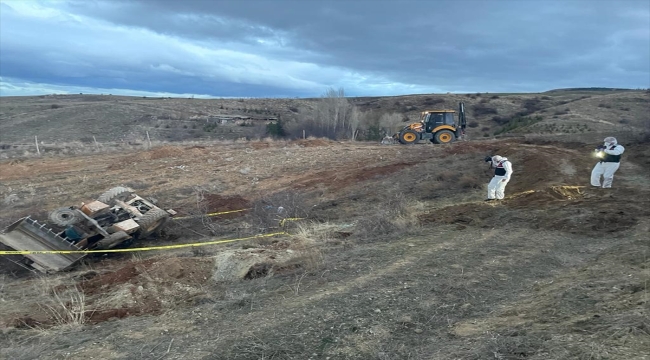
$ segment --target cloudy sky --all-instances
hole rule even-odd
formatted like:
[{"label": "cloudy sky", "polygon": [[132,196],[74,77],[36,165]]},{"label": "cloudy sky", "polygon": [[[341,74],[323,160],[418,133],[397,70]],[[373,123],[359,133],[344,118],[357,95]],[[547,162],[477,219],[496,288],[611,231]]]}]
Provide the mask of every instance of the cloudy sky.
[{"label": "cloudy sky", "polygon": [[650,0],[287,0],[0,0],[0,94],[4,96],[58,93],[104,93],[140,95],[239,97],[309,97],[322,95],[328,88],[344,88],[348,96],[363,96],[453,92],[531,92],[567,87],[603,87],[650,88]]}]

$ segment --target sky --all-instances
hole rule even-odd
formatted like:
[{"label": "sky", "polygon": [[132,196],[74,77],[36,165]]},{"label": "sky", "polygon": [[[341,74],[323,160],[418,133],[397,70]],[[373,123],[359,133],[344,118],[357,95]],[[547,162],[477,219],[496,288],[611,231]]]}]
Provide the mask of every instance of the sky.
[{"label": "sky", "polygon": [[650,88],[650,0],[262,0],[0,0],[0,96],[82,93],[146,96],[247,97],[319,97],[329,89],[343,88],[347,96],[384,96],[433,93],[516,92],[539,92],[558,88],[587,87]]}]

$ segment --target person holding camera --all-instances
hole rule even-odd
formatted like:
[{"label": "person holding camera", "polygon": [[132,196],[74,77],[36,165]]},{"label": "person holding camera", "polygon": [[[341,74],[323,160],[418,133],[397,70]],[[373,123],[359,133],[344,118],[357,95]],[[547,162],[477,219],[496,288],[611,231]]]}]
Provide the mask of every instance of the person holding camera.
[{"label": "person holding camera", "polygon": [[604,139],[604,144],[599,146],[595,150],[596,155],[600,160],[594,167],[591,174],[591,185],[594,187],[601,187],[601,176],[603,177],[602,188],[611,188],[613,180],[614,174],[618,169],[620,165],[621,156],[625,150],[623,146],[618,144],[616,138],[612,137],[608,137]]},{"label": "person holding camera", "polygon": [[495,174],[494,176],[488,185],[488,195],[486,201],[500,200],[504,198],[505,194],[504,195],[505,188],[510,179],[513,172],[511,162],[507,158],[497,155],[485,158],[485,162],[489,162],[491,167],[495,167]]}]

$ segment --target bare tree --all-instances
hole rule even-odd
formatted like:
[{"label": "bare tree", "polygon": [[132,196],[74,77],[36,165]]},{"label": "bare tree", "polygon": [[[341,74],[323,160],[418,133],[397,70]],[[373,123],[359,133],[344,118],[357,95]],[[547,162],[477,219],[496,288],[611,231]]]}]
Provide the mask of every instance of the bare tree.
[{"label": "bare tree", "polygon": [[313,127],[319,129],[320,136],[325,136],[333,139],[350,134],[350,119],[352,107],[347,99],[343,87],[338,90],[330,88],[324,94],[314,110],[313,123]]},{"label": "bare tree", "polygon": [[351,138],[349,139],[356,140],[357,132],[359,128],[361,121],[362,114],[361,113],[356,106],[353,106],[350,112],[349,123],[350,137]]},{"label": "bare tree", "polygon": [[379,120],[379,124],[382,130],[386,135],[390,135],[396,132],[402,124],[403,115],[396,113],[385,113],[381,115]]}]

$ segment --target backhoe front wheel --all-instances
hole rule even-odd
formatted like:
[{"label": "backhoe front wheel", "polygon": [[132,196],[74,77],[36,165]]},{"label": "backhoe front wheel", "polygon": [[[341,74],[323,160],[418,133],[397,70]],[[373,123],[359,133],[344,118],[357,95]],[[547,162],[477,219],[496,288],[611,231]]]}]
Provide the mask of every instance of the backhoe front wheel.
[{"label": "backhoe front wheel", "polygon": [[143,215],[140,219],[136,221],[141,227],[140,234],[138,237],[142,239],[158,231],[162,227],[169,217],[169,213],[166,211],[159,208],[153,208]]},{"label": "backhoe front wheel", "polygon": [[399,139],[400,143],[405,144],[412,144],[416,143],[419,137],[417,132],[416,132],[412,130],[408,130],[401,132],[399,135]]},{"label": "backhoe front wheel", "polygon": [[57,225],[66,227],[64,226],[72,225],[79,222],[82,218],[76,210],[68,208],[63,207],[63,208],[56,209],[49,214],[49,218],[51,222]]},{"label": "backhoe front wheel", "polygon": [[437,132],[434,137],[436,143],[440,144],[444,144],[453,142],[455,140],[455,136],[454,133],[448,130],[442,130],[438,132]]}]

